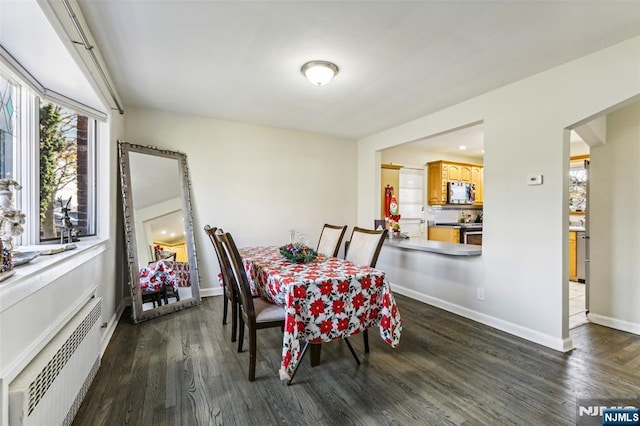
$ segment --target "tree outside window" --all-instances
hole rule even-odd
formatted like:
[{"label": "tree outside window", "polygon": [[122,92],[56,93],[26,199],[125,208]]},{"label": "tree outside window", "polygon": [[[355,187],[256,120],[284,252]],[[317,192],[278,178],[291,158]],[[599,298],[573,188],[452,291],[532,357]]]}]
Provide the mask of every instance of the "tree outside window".
[{"label": "tree outside window", "polygon": [[572,165],[570,169],[569,178],[569,197],[570,211],[575,212],[583,212],[586,210],[587,196],[587,179],[588,177],[586,168],[582,165]]},{"label": "tree outside window", "polygon": [[89,118],[64,107],[48,102],[42,102],[40,106],[40,230],[41,240],[59,238],[62,227],[71,223],[74,229],[74,234],[83,235],[89,234],[87,227],[89,182],[87,172],[89,168],[88,160]]}]

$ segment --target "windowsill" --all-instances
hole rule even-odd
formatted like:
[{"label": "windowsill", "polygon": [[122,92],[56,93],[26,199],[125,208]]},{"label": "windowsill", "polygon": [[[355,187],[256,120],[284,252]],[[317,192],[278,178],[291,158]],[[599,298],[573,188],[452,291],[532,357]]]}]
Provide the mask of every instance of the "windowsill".
[{"label": "windowsill", "polygon": [[[0,312],[4,311],[73,270],[99,255],[108,249],[110,244],[108,239],[96,237],[87,237],[75,243],[77,248],[50,255],[41,255],[35,258],[31,262],[15,267],[15,274],[0,283]],[[42,245],[36,246],[26,246],[16,247],[17,251],[47,250],[57,245]]]}]

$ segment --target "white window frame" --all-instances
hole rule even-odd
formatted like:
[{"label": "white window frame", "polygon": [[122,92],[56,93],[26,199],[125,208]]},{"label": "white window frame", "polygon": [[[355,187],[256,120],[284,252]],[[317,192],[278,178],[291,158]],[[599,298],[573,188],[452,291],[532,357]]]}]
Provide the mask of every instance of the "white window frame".
[{"label": "white window frame", "polygon": [[[11,69],[0,60],[0,68],[3,76],[17,86],[16,91],[16,127],[14,145],[13,177],[23,188],[15,193],[15,205],[27,216],[23,234],[15,238],[15,247],[52,244],[56,241],[40,241],[40,204],[39,157],[39,113],[41,97],[30,83],[24,80],[15,72],[16,68]],[[90,234],[97,235],[98,228],[98,210],[101,186],[96,179],[100,176],[98,168],[98,156],[103,154],[97,147],[102,134],[101,125],[106,125],[98,122],[96,117],[84,111],[76,111],[72,105],[65,104],[58,99],[45,99],[73,110],[80,114],[88,115],[91,119],[88,131],[92,133],[92,141],[89,145],[89,157],[90,165],[88,172],[92,195],[89,203],[88,230]]]}]

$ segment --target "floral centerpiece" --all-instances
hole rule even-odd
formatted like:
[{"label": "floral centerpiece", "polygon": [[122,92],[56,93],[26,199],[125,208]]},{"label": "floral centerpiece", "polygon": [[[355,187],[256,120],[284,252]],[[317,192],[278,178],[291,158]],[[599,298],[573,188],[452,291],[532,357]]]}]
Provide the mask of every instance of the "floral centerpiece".
[{"label": "floral centerpiece", "polygon": [[25,221],[25,215],[20,210],[15,208],[13,202],[13,193],[12,188],[17,190],[21,189],[19,183],[14,180],[4,178],[0,180],[0,276],[0,280],[13,274],[13,264],[11,252],[13,247],[12,238],[22,234]]},{"label": "floral centerpiece", "polygon": [[298,242],[293,242],[279,248],[281,254],[286,258],[291,261],[295,263],[306,263],[314,261],[317,257],[317,252],[313,249],[306,245]]}]

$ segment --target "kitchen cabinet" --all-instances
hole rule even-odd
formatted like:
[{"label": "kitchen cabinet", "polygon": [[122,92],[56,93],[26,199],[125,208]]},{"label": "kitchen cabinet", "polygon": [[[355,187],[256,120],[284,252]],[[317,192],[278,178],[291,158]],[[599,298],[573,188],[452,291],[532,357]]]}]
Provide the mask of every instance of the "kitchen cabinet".
[{"label": "kitchen cabinet", "polygon": [[578,281],[577,270],[577,232],[573,231],[569,231],[569,277],[571,281]]},{"label": "kitchen cabinet", "polygon": [[159,242],[154,242],[154,246],[160,246],[161,250],[165,251],[176,252],[176,262],[188,262],[187,250],[186,246],[186,242],[182,242],[174,244],[171,244]]},{"label": "kitchen cabinet", "polygon": [[460,228],[446,227],[428,227],[428,240],[441,241],[445,242],[460,243]]},{"label": "kitchen cabinet", "polygon": [[395,195],[399,203],[399,172],[403,167],[402,165],[394,164],[381,164],[381,211],[380,218],[385,218],[385,189],[388,184],[393,187]]},{"label": "kitchen cabinet", "polygon": [[471,166],[457,163],[448,163],[450,164],[445,164],[448,168],[448,176],[450,181],[455,181],[462,182],[471,183],[472,175]]},{"label": "kitchen cabinet", "polygon": [[[447,182],[450,181],[471,183],[475,183],[476,197],[476,201],[475,205],[482,205],[483,166],[477,164],[454,162],[441,160],[427,163],[428,171],[428,205],[443,205],[447,204]],[[480,199],[478,199],[478,193],[480,193]]]}]

